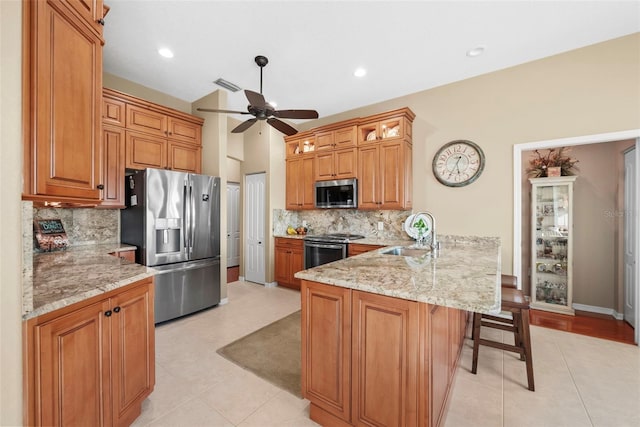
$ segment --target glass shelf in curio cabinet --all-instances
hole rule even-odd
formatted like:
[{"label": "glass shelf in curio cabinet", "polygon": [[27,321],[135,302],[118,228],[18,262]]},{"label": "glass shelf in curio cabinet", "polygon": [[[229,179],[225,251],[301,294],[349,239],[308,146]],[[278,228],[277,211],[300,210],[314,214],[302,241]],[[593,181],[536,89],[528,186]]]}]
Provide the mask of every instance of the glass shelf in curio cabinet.
[{"label": "glass shelf in curio cabinet", "polygon": [[573,220],[573,188],[576,177],[572,176],[546,178],[530,178],[532,189],[531,235],[535,236],[531,243],[531,286],[532,308],[573,315],[572,298],[573,291],[572,274],[573,240],[572,232]]}]

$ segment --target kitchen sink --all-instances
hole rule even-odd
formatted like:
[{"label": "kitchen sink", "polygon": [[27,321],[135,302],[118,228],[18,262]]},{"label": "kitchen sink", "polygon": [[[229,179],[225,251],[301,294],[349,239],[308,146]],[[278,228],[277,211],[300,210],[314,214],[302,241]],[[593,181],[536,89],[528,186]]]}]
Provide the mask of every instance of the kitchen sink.
[{"label": "kitchen sink", "polygon": [[405,247],[400,246],[396,247],[392,247],[381,251],[380,253],[384,255],[392,255],[419,258],[423,257],[427,255],[431,252],[431,248],[427,247],[425,248]]}]

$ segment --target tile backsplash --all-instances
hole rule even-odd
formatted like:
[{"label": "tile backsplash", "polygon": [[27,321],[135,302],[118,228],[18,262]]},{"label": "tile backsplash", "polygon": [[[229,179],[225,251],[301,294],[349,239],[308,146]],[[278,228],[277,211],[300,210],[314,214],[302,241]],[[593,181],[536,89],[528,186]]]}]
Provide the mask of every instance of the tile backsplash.
[{"label": "tile backsplash", "polygon": [[[303,211],[291,211],[279,209],[273,209],[273,235],[286,235],[286,228],[290,225],[295,228],[301,226],[305,220],[308,228],[308,234],[343,233],[363,234],[367,237],[378,237],[388,239],[410,239],[403,230],[403,223],[411,213],[410,211],[397,211],[389,210],[369,211],[350,209],[307,210]],[[378,232],[378,222],[383,222],[383,230]]]},{"label": "tile backsplash", "polygon": [[[32,202],[23,202],[23,234],[25,245],[30,244],[34,247],[33,236],[33,219],[61,219],[71,246],[76,246],[92,244],[103,244],[118,243],[120,239],[120,232],[119,221],[120,211],[116,209],[71,208],[42,208],[32,207]],[[31,215],[26,214],[31,211]]]}]

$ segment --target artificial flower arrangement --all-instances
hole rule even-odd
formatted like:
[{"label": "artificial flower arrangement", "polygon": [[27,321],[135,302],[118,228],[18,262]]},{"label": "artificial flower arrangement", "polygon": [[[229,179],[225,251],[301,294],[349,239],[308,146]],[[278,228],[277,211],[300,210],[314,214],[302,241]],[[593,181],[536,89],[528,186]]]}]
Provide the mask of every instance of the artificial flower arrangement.
[{"label": "artificial flower arrangement", "polygon": [[551,149],[546,153],[542,153],[538,150],[535,150],[537,157],[529,160],[530,167],[526,169],[527,174],[533,178],[552,176],[549,172],[549,168],[559,168],[560,172],[560,176],[569,176],[574,174],[573,171],[579,169],[575,165],[579,161],[571,158],[566,154],[570,151],[570,148],[562,147],[557,149]]}]

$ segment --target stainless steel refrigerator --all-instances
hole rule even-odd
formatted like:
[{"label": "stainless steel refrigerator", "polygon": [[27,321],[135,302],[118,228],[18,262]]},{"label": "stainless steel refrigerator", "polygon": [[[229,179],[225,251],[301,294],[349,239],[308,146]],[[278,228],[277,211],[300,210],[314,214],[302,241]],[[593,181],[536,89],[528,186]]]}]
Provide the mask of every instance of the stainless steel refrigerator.
[{"label": "stainless steel refrigerator", "polygon": [[126,209],[121,210],[121,242],[137,246],[136,259],[138,263],[153,267],[158,273],[155,277],[155,323],[163,322],[213,306],[220,303],[220,178],[158,169],[147,169],[126,177]]}]

